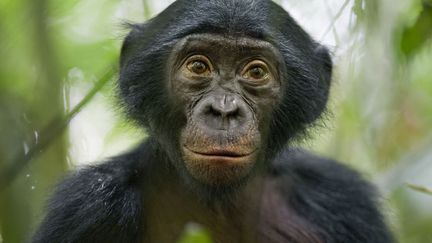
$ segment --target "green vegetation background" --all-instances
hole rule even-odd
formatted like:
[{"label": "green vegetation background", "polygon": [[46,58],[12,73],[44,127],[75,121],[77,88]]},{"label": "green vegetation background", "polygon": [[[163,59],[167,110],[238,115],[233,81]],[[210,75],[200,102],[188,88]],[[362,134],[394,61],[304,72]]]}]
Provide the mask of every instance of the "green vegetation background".
[{"label": "green vegetation background", "polygon": [[[69,123],[77,115],[83,112],[99,97],[105,97],[105,103],[115,104],[114,92],[116,67],[121,40],[126,32],[119,19],[142,21],[155,14],[156,1],[72,0],[0,0],[0,243],[23,242],[28,238],[43,214],[43,205],[53,186],[74,164],[70,162],[73,155]],[[336,38],[335,55],[335,75],[329,116],[325,120],[325,125],[315,128],[310,139],[300,143],[324,155],[336,158],[359,170],[381,188],[388,218],[401,243],[432,243],[432,6],[432,0],[406,0],[402,1],[382,0],[340,0],[342,8],[333,10],[334,18],[330,26],[324,26]],[[194,224],[186,228],[184,237],[179,242],[211,242],[204,230]],[[349,40],[340,41],[335,26],[341,13],[348,13],[351,17]],[[107,143],[115,141],[128,130],[124,120],[116,118]],[[81,87],[80,100],[71,95],[77,87]],[[301,4],[313,4],[314,1],[306,1]],[[142,6],[141,11],[136,10],[136,6]]]}]

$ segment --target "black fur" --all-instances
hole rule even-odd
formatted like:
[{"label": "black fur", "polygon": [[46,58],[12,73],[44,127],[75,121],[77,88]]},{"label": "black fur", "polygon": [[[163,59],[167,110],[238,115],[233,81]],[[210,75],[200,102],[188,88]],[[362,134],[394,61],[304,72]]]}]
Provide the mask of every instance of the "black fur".
[{"label": "black fur", "polygon": [[83,169],[71,175],[58,186],[54,196],[50,201],[48,207],[49,212],[40,228],[33,238],[32,242],[136,242],[141,236],[143,214],[142,196],[139,180],[141,172],[138,153],[131,153],[112,160],[98,166],[94,166]]},{"label": "black fur", "polygon": [[[276,160],[273,168],[273,175],[280,180],[280,188],[289,204],[300,214],[310,221],[318,225],[325,242],[393,242],[390,234],[376,206],[378,202],[378,196],[375,190],[370,184],[363,180],[359,174],[350,169],[343,166],[332,160],[317,157],[300,150],[287,150],[282,152]],[[289,188],[285,185],[296,185]]]},{"label": "black fur", "polygon": [[[66,179],[58,188],[48,207],[49,212],[42,225],[35,235],[32,242],[38,243],[57,242],[142,242],[144,227],[145,209],[142,204],[143,191],[139,189],[144,182],[148,182],[153,170],[145,163],[163,163],[163,161],[156,161],[158,154],[150,155],[155,145],[150,141],[130,153],[100,165],[84,169]],[[277,182],[279,191],[288,205],[303,218],[316,227],[315,233],[320,237],[321,241],[303,240],[302,236],[293,239],[292,232],[283,225],[264,225],[261,230],[263,235],[269,235],[265,242],[300,242],[304,243],[315,242],[338,243],[381,243],[394,242],[376,205],[378,198],[374,189],[355,172],[331,160],[313,156],[301,150],[285,149],[272,163],[270,174]],[[279,234],[283,241],[270,241]]]},{"label": "black fur", "polygon": [[166,85],[167,62],[173,46],[183,37],[197,33],[214,33],[234,37],[245,36],[264,40],[274,45],[283,56],[286,70],[282,78],[283,98],[272,116],[264,158],[267,168],[263,168],[265,177],[277,184],[269,197],[281,195],[269,203],[276,202],[277,208],[264,207],[264,212],[277,215],[278,209],[286,213],[287,217],[274,222],[270,215],[260,222],[259,237],[262,242],[276,242],[381,243],[394,242],[377,207],[377,196],[375,190],[356,173],[331,160],[316,157],[299,150],[284,148],[285,144],[295,136],[304,132],[308,126],[318,119],[325,109],[331,80],[332,63],[327,49],[311,39],[283,9],[269,0],[178,0],[157,16],[144,24],[132,26],[132,30],[125,40],[121,54],[119,90],[129,116],[148,129],[150,137],[145,143],[129,153],[119,156],[99,165],[83,169],[70,176],[59,185],[49,204],[47,215],[33,238],[32,242],[143,242],[146,237],[146,208],[145,201],[148,189],[154,187],[160,171],[171,170],[170,154],[176,154],[179,129],[186,122],[186,118],[180,115],[178,108],[170,98]]}]

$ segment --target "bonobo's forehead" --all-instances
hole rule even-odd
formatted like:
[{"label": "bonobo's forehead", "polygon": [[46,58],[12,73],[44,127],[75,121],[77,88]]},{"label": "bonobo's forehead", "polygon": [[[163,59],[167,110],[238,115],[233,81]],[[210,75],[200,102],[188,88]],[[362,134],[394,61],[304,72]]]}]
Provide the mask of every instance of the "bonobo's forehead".
[{"label": "bonobo's forehead", "polygon": [[179,43],[175,46],[174,51],[179,52],[180,55],[196,52],[201,52],[221,54],[228,54],[231,56],[258,55],[262,55],[268,57],[269,59],[278,61],[281,59],[281,55],[278,50],[270,43],[266,41],[244,36],[239,37],[214,34],[194,34],[186,37],[179,41]]}]

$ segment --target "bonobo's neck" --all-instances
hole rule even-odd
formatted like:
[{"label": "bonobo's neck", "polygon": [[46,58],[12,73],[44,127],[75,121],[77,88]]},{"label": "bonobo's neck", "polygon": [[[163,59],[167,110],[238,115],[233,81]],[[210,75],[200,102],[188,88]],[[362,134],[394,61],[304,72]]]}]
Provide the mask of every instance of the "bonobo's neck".
[{"label": "bonobo's neck", "polygon": [[186,185],[173,167],[164,163],[167,161],[158,161],[152,167],[152,171],[149,177],[151,188],[146,188],[144,194],[145,216],[145,224],[146,230],[144,242],[157,242],[162,243],[167,242],[176,242],[183,232],[186,226],[191,223],[196,223],[208,229],[211,233],[214,242],[254,242],[257,224],[259,216],[260,195],[262,178],[257,177],[252,179],[246,184],[231,193],[233,194],[225,198],[218,198],[211,202],[208,198],[204,199],[203,195],[198,195],[198,191],[190,188]]}]

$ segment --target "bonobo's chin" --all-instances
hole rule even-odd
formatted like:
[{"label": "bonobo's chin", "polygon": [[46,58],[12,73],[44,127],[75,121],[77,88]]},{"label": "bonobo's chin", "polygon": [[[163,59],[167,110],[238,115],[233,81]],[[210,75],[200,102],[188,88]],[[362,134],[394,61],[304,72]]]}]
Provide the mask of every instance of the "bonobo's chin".
[{"label": "bonobo's chin", "polygon": [[220,188],[227,187],[234,187],[240,184],[251,172],[257,159],[258,149],[240,150],[214,149],[206,151],[202,151],[184,146],[182,149],[184,163],[186,168],[192,177],[201,183],[207,186]]}]

